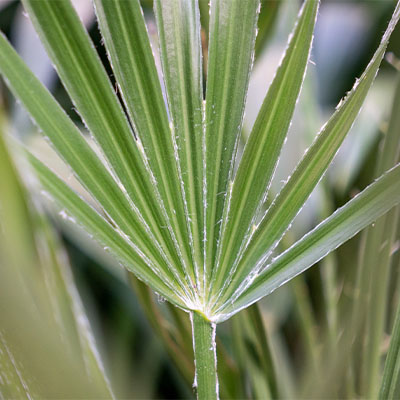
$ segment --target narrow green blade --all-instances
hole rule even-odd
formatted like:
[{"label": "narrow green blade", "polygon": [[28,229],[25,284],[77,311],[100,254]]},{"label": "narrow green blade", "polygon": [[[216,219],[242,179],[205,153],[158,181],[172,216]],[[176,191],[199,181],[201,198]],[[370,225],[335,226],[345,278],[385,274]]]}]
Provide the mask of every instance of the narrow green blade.
[{"label": "narrow green blade", "polygon": [[[170,273],[179,279],[179,274],[171,260],[172,256],[168,258],[164,251],[167,247],[162,249],[159,243],[147,228],[136,211],[135,207],[116,182],[72,122],[51,95],[28,68],[16,53],[3,35],[0,35],[0,71],[13,93],[22,103],[31,115],[43,134],[49,138],[57,151],[73,170],[79,180],[104,210],[109,218],[126,234],[140,246],[143,252],[156,263],[168,266]],[[162,244],[163,237],[158,236]]]},{"label": "narrow green blade", "polygon": [[204,192],[205,224],[206,258],[205,263],[208,276],[213,267],[225,201],[230,191],[229,182],[232,176],[237,144],[242,124],[246,94],[248,86],[249,76],[252,65],[260,0],[211,0],[209,49],[208,60],[205,116],[205,155],[206,171]]},{"label": "narrow green blade", "polygon": [[[72,5],[70,0],[46,1],[24,0],[23,4],[28,12],[38,33],[58,71],[60,77],[84,122],[92,133],[121,184],[121,189],[127,193],[134,203],[138,218],[142,218],[164,246],[170,253],[174,250],[170,235],[171,227],[153,174],[148,165],[144,148],[140,140],[136,140],[92,43]],[[173,260],[183,276],[181,259],[175,254]]]},{"label": "narrow green blade", "polygon": [[[365,397],[376,397],[379,390],[379,374],[381,362],[381,343],[385,332],[387,313],[388,292],[390,275],[391,255],[397,232],[399,219],[399,207],[396,207],[383,217],[377,221],[375,225],[364,232],[362,250],[360,256],[360,263],[358,273],[358,285],[355,290],[360,290],[360,295],[357,299],[360,303],[355,305],[354,312],[362,314],[364,310],[361,311],[359,307],[366,307],[365,313],[368,333],[364,339],[366,344],[362,371],[361,392]],[[400,146],[399,142],[400,120],[400,79],[397,78],[397,87],[393,104],[389,126],[379,153],[375,176],[380,175],[400,161]],[[370,291],[374,293],[373,300],[363,294]]]},{"label": "narrow green blade", "polygon": [[257,275],[247,290],[238,297],[233,303],[229,302],[218,310],[217,320],[221,322],[240,310],[259,300],[303,272],[378,218],[400,202],[400,165],[397,166],[382,176],[344,206],[338,210],[314,229],[263,268],[262,272]]},{"label": "narrow green blade", "polygon": [[115,94],[87,33],[69,0],[51,1],[41,1],[27,0],[23,3],[49,55],[56,67],[57,71],[65,86],[81,117],[96,139],[118,177],[129,176],[129,180],[137,181],[131,173],[136,173],[136,165],[132,165],[133,160],[137,159],[133,135]]},{"label": "narrow green blade", "polygon": [[228,291],[224,294],[224,299],[229,298],[233,292],[244,290],[251,280],[246,277],[254,276],[265,263],[280,240],[329,166],[357,116],[370,87],[374,80],[385,52],[390,36],[400,17],[400,3],[398,3],[392,18],[379,46],[363,74],[356,82],[353,88],[338,106],[336,111],[325,125],[299,163],[289,179],[268,210],[260,223],[254,230],[250,241],[240,260],[236,260],[236,264],[233,268],[233,278]]},{"label": "narrow green blade", "polygon": [[400,395],[400,303],[398,307],[394,326],[390,341],[390,346],[386,358],[380,390],[379,395],[379,400],[387,400],[398,399]]},{"label": "narrow green blade", "polygon": [[[143,145],[146,159],[156,182],[164,205],[166,214],[172,228],[172,234],[178,253],[182,253],[183,261],[185,268],[190,270],[192,264],[187,232],[184,203],[182,199],[180,178],[174,152],[174,144],[168,120],[167,112],[142,11],[138,0],[127,1],[111,0],[96,0],[95,3],[100,27],[120,91],[136,134]],[[192,274],[191,279],[194,286],[194,279]]]},{"label": "narrow green blade", "polygon": [[84,201],[59,178],[37,159],[32,155],[28,153],[29,160],[37,175],[43,188],[66,210],[66,212],[96,240],[100,243],[111,253],[128,269],[134,273],[140,279],[171,302],[181,307],[186,308],[184,300],[185,295],[178,290],[177,285],[172,285],[170,277],[166,276],[164,271],[145,256],[141,250],[125,235],[120,230],[116,229],[102,218],[93,208]]},{"label": "narrow green blade", "polygon": [[174,138],[179,158],[179,164],[187,210],[186,211],[198,290],[204,289],[203,256],[203,205],[202,201],[203,181],[203,159],[202,155],[203,139],[203,111],[202,60],[200,30],[200,18],[197,0],[173,0],[169,1],[155,0],[155,10],[160,41],[161,57]]},{"label": "narrow green blade", "polygon": [[244,150],[238,169],[233,182],[232,194],[229,203],[229,210],[225,213],[222,225],[221,241],[215,271],[215,282],[213,286],[214,293],[219,294],[225,282],[229,282],[228,278],[231,266],[235,265],[235,261],[240,255],[248,239],[261,207],[264,203],[265,197],[278,161],[279,157],[293,114],[303,81],[311,50],[315,22],[318,11],[319,1],[309,0],[304,3],[297,24],[283,60],[269,89]]}]

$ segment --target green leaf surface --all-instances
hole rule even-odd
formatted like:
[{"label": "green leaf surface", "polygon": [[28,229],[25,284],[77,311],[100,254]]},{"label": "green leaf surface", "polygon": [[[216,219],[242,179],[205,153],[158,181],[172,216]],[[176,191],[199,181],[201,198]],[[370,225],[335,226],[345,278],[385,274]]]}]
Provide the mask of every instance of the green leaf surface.
[{"label": "green leaf surface", "polygon": [[82,184],[102,207],[109,218],[126,234],[130,237],[153,262],[168,267],[170,272],[165,277],[179,279],[179,275],[172,262],[167,257],[157,241],[140,218],[134,206],[111,175],[76,127],[50,94],[26,66],[7,41],[4,36],[0,34],[0,71],[14,94],[24,105],[40,129],[43,135],[49,138],[57,151],[73,170]]},{"label": "green leaf surface", "polygon": [[[91,377],[90,381],[91,389],[87,386],[83,389],[88,395],[95,392],[99,395],[113,398],[113,396],[92,331],[75,286],[67,258],[57,242],[55,234],[36,203],[29,198],[7,149],[5,141],[0,131],[0,260],[1,264],[0,279],[1,304],[0,315],[2,323],[0,335],[0,396],[7,398],[25,398],[49,397],[52,391],[56,390],[63,395],[73,394],[75,389],[68,391],[69,380],[76,370],[83,375],[73,382],[80,391],[88,383],[87,374]],[[59,364],[52,365],[53,372],[45,376],[53,382],[46,382],[41,371],[37,371],[27,361],[34,352],[45,370],[47,361],[63,359],[63,384],[55,375],[60,375]],[[23,325],[29,323],[29,333],[22,336],[25,344],[36,348],[22,353],[16,345],[18,341],[16,333]],[[60,341],[65,350],[58,349],[57,356],[51,354],[51,346]],[[75,357],[76,366],[70,365],[66,355]],[[48,346],[42,354],[40,348],[44,342]]]},{"label": "green leaf surface", "polygon": [[181,298],[179,292],[176,287],[171,285],[168,279],[163,279],[163,273],[158,266],[148,259],[136,245],[122,232],[111,225],[83,200],[59,178],[37,159],[32,155],[28,153],[29,160],[37,175],[43,188],[64,208],[69,215],[93,237],[117,258],[125,267],[133,272],[154,290],[161,294],[171,302],[184,308],[186,307]]},{"label": "green leaf surface", "polygon": [[237,144],[242,125],[246,94],[248,86],[249,76],[253,61],[257,19],[259,8],[259,0],[213,0],[211,3],[209,48],[208,59],[205,116],[205,159],[206,167],[204,208],[205,206],[205,222],[206,258],[205,263],[208,277],[214,263],[217,243],[221,224],[225,200],[230,190],[229,183],[232,176]]},{"label": "green leaf surface", "polygon": [[282,62],[269,89],[244,150],[238,169],[234,178],[231,197],[229,201],[229,210],[225,213],[222,225],[222,235],[215,272],[215,282],[213,288],[215,294],[221,293],[221,287],[230,283],[230,273],[234,271],[235,261],[241,254],[251,233],[252,226],[256,223],[257,216],[263,203],[279,158],[280,153],[290,124],[303,81],[311,50],[315,22],[318,11],[319,1],[308,0],[304,5],[299,16],[298,22]]},{"label": "green leaf surface", "polygon": [[169,1],[155,0],[155,11],[160,42],[161,58],[174,138],[176,145],[186,207],[186,212],[189,231],[189,241],[192,252],[198,290],[203,292],[205,288],[203,266],[203,163],[203,94],[202,71],[202,53],[200,31],[200,14],[197,0],[173,0]]},{"label": "green leaf surface", "polygon": [[133,202],[136,216],[146,223],[162,246],[170,255],[170,268],[180,268],[179,273],[183,275],[182,263],[178,255],[173,254],[174,249],[170,234],[170,225],[153,174],[148,165],[144,148],[141,142],[135,139],[126,117],[91,41],[72,5],[70,0],[46,1],[25,0],[23,3],[51,58],[63,83],[83,120],[99,145],[120,183],[121,190],[126,191]]},{"label": "green leaf surface", "polygon": [[219,310],[218,321],[223,321],[241,309],[246,307],[262,298],[303,272],[378,218],[400,202],[400,165],[397,166],[382,176],[344,206],[338,210],[287,250],[267,264],[255,278],[249,288],[232,303],[227,304]]},{"label": "green leaf surface", "polygon": [[107,0],[96,0],[95,3],[100,27],[119,88],[121,95],[135,132],[144,150],[146,161],[157,184],[168,223],[177,252],[183,257],[182,262],[185,271],[194,286],[194,281],[189,243],[187,239],[186,212],[181,192],[180,176],[174,152],[174,144],[170,126],[152,51],[142,11],[138,0],[129,1]]},{"label": "green leaf surface", "polygon": [[[9,153],[2,131],[0,126],[0,218],[0,231],[4,244],[2,251],[4,256],[11,260],[13,264],[20,265],[22,270],[26,269],[28,276],[33,273],[29,265],[26,265],[26,259],[31,260],[32,265],[39,264],[39,255],[36,247],[32,239],[35,235],[35,230],[32,221],[28,205],[25,198],[26,192],[19,178],[18,173]],[[19,244],[19,251],[14,251],[15,247],[14,240]],[[4,234],[7,227],[7,235]]]},{"label": "green leaf surface", "polygon": [[28,378],[26,372],[22,372],[22,367],[15,364],[15,357],[12,353],[2,334],[0,332],[0,376],[1,380],[0,385],[0,393],[3,398],[16,398],[17,395],[21,399],[30,399],[37,396],[37,390],[31,382],[31,377]]},{"label": "green leaf surface", "polygon": [[378,399],[383,400],[389,400],[398,399],[400,395],[400,303],[398,306],[395,322],[391,336],[389,349],[386,358],[380,390]]},{"label": "green leaf surface", "polygon": [[[62,327],[64,337],[78,349],[82,355],[82,361],[90,377],[100,384],[111,398],[115,398],[114,397],[110,383],[106,374],[104,364],[96,344],[96,340],[83,304],[75,283],[68,257],[59,238],[44,214],[40,214],[38,209],[38,214],[35,219],[35,225],[41,238],[40,242],[45,243],[46,251],[41,251],[41,259],[43,279],[49,294],[49,303],[51,304],[55,317]],[[35,238],[37,241],[39,235]],[[76,343],[72,341],[75,339]]]},{"label": "green leaf surface", "polygon": [[385,52],[389,39],[400,17],[400,4],[398,4],[387,29],[378,48],[363,74],[356,82],[353,88],[339,104],[335,112],[325,125],[299,163],[290,177],[265,214],[262,220],[255,229],[250,241],[243,255],[233,273],[233,279],[220,303],[232,298],[233,293],[239,294],[252,280],[247,277],[254,276],[265,263],[299,212],[330,164],[351,127],[359,112],[365,98],[374,80]]},{"label": "green leaf surface", "polygon": [[[365,339],[366,345],[362,373],[362,392],[365,397],[376,397],[379,389],[379,374],[381,362],[381,344],[385,330],[387,315],[385,311],[387,307],[391,260],[392,251],[396,238],[400,213],[399,207],[395,207],[386,215],[379,219],[374,226],[367,229],[364,234],[358,274],[359,280],[359,285],[355,290],[360,290],[359,305],[357,303],[354,312],[360,313],[365,312],[368,328],[368,334]],[[400,146],[399,142],[400,120],[400,80],[398,76],[397,85],[388,130],[381,145],[375,172],[376,177],[395,165],[400,161]],[[363,294],[373,292],[373,300]],[[367,305],[367,312],[359,310],[363,305]]]},{"label": "green leaf surface", "polygon": [[[5,335],[11,333],[15,324],[16,316],[11,315],[15,307],[12,301],[9,305],[10,299],[8,289],[13,283],[13,291],[22,289],[21,280],[21,273],[30,283],[36,278],[35,267],[40,265],[39,255],[33,239],[35,235],[35,231],[26,199],[26,193],[20,181],[17,171],[8,151],[2,132],[0,132],[0,260],[1,264],[0,275],[0,297],[3,301],[0,310],[1,321],[0,342],[0,398],[33,398],[39,393],[37,386],[32,380],[32,376],[25,371],[21,365],[17,365],[15,361],[15,355]],[[17,295],[21,298],[26,298],[26,289]],[[32,301],[27,308],[28,312],[32,312],[34,308]],[[49,308],[45,308],[47,316]],[[34,292],[37,287],[31,288]]]},{"label": "green leaf surface", "polygon": [[135,192],[130,185],[138,179],[133,179],[132,173],[136,173],[136,165],[131,164],[137,160],[137,151],[129,125],[98,56],[89,37],[73,7],[69,0],[51,1],[43,1],[27,0],[23,3],[62,81],[84,122],[96,139],[114,171],[120,178],[127,176],[132,182],[127,189],[130,194]]}]

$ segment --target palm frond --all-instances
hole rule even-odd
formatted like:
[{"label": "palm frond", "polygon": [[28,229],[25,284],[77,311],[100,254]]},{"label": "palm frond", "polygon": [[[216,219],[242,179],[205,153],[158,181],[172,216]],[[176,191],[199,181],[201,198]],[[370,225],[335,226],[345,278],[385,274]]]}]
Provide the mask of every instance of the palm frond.
[{"label": "palm frond", "polygon": [[[237,160],[249,79],[255,55],[258,18],[261,0],[212,0],[207,18],[208,42],[207,64],[203,72],[203,50],[199,0],[154,0],[166,98],[165,102],[140,1],[94,0],[100,30],[117,85],[115,91],[88,34],[69,0],[48,1],[23,0],[24,5],[80,117],[97,148],[93,149],[82,132],[71,120],[15,52],[4,35],[0,35],[0,71],[11,91],[27,109],[43,136],[48,137],[61,158],[70,168],[99,207],[95,210],[49,168],[27,151],[27,157],[43,188],[71,218],[112,254],[120,263],[168,301],[191,314],[199,398],[218,398],[218,379],[216,373],[215,325],[254,303],[304,271],[395,206],[400,203],[400,167],[397,153],[380,164],[375,182],[286,250],[275,256],[277,247],[331,163],[354,122],[374,81],[393,31],[400,17],[400,1],[379,46],[365,70],[317,136],[279,193],[265,211],[272,181],[302,87],[311,52],[320,0],[305,0],[280,65],[266,96],[241,157]],[[249,313],[262,338],[259,343],[269,362],[262,367],[267,371],[272,362],[258,313]],[[258,393],[266,395],[276,394],[273,377]],[[202,18],[207,7],[201,2]],[[395,138],[386,145],[395,147]],[[374,366],[378,358],[371,353]],[[264,23],[267,32],[272,23]]]}]

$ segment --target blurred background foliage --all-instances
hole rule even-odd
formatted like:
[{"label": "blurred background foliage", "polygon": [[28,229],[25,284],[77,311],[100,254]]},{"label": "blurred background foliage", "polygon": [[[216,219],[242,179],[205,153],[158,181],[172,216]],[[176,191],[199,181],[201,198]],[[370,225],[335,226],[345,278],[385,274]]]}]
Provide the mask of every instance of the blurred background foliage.
[{"label": "blurred background foliage", "polygon": [[[194,373],[190,325],[187,315],[154,295],[131,275],[117,265],[106,252],[95,244],[70,221],[61,217],[35,189],[35,183],[18,153],[10,157],[9,134],[21,140],[60,175],[72,183],[74,178],[68,168],[57,160],[50,146],[36,132],[26,113],[15,101],[0,80],[0,201],[2,218],[0,224],[0,370],[9,372],[0,372],[0,392],[6,397],[18,397],[18,393],[37,393],[51,397],[67,397],[168,398],[191,398]],[[381,260],[387,270],[388,289],[381,295],[374,285],[374,273],[371,269],[363,282],[359,275],[365,260],[365,245],[378,246],[364,231],[304,274],[218,328],[219,351],[218,362],[222,398],[317,397],[355,397],[367,391],[365,379],[370,375],[359,367],[377,347],[382,362],[387,351],[399,297],[400,267],[398,217],[396,213],[391,216],[393,236],[388,260]],[[312,60],[273,185],[276,193],[327,117],[364,69],[376,48],[394,7],[392,0],[357,1],[323,0],[315,34]],[[289,245],[372,181],[376,174],[378,156],[394,104],[394,114],[400,114],[400,100],[394,102],[400,55],[400,31],[398,27],[391,38],[388,55],[358,119],[327,174],[296,219],[293,229],[283,245]],[[247,101],[243,140],[253,123],[282,54],[301,2],[296,0],[262,0],[255,60]],[[84,128],[42,47],[19,1],[0,0],[0,27],[29,66],[51,91],[79,127]],[[75,4],[113,81],[90,0],[75,0]],[[141,0],[157,60],[157,38],[151,0]],[[200,0],[203,47],[207,49],[208,0]],[[378,336],[377,346],[371,343],[374,311],[382,320],[384,335]],[[375,307],[375,295],[384,299],[382,308]],[[363,301],[361,293],[374,293]],[[354,321],[354,307],[361,317]],[[75,188],[85,197],[77,182]],[[24,382],[20,375],[31,377]],[[104,380],[103,367],[109,380]]]}]

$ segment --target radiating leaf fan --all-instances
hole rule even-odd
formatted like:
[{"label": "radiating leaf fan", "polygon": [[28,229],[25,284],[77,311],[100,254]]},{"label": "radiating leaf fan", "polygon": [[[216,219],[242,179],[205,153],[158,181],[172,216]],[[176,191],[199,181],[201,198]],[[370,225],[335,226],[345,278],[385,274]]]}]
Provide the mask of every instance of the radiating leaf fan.
[{"label": "radiating leaf fan", "polygon": [[103,212],[97,212],[33,155],[28,157],[43,187],[77,223],[111,252],[124,266],[170,302],[192,314],[198,397],[210,399],[218,396],[215,347],[215,326],[274,290],[305,270],[400,202],[400,165],[385,173],[360,194],[284,252],[276,256],[275,249],[327,169],[352,125],[375,78],[391,34],[400,16],[399,3],[376,52],[362,75],[321,130],[279,193],[265,212],[266,199],[301,89],[310,55],[319,0],[305,0],[286,51],[263,103],[237,167],[235,163],[256,39],[260,0],[212,0],[210,7],[208,60],[206,74],[203,69],[200,17],[197,0],[154,0],[159,39],[162,69],[167,98],[165,103],[142,11],[138,0],[94,0],[100,29],[118,87],[119,98],[115,92],[88,35],[69,1],[23,0],[24,5],[75,107],[102,154],[100,158],[68,116],[24,64],[4,36],[0,36],[0,71],[11,90],[28,111],[44,136],[48,137],[57,151]]}]

